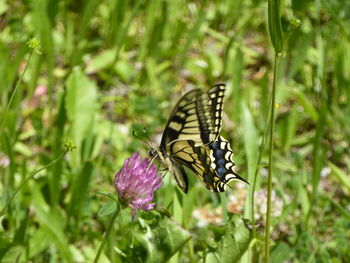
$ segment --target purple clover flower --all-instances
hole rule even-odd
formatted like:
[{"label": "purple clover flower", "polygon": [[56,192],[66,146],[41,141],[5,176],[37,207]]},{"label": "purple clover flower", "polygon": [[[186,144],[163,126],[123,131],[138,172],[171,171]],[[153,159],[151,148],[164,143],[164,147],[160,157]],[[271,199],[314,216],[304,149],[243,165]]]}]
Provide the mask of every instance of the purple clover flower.
[{"label": "purple clover flower", "polygon": [[133,220],[136,214],[137,209],[145,210],[150,210],[154,208],[155,204],[151,202],[154,197],[154,192],[161,186],[162,182],[162,178],[160,174],[157,174],[157,170],[154,164],[149,165],[149,161],[147,158],[143,160],[135,151],[131,158],[127,158],[124,163],[123,168],[116,174],[115,179],[115,187],[118,193],[119,198],[126,204],[132,208],[132,215]]}]

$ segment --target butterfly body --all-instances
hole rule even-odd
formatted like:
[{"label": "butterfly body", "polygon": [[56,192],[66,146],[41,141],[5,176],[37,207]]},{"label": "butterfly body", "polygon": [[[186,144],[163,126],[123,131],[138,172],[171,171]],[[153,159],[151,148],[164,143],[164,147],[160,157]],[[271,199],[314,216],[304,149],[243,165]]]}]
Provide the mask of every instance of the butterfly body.
[{"label": "butterfly body", "polygon": [[207,92],[197,89],[191,91],[182,96],[176,105],[168,121],[163,133],[159,149],[150,151],[151,156],[157,157],[161,164],[174,175],[178,185],[186,193],[188,190],[188,181],[184,166],[193,171],[209,190],[216,192],[223,192],[229,181],[234,180],[246,181],[234,172],[234,164],[231,159],[233,154],[229,144],[223,137],[219,135],[221,129],[223,104],[224,99],[225,85],[220,84],[214,86]]}]

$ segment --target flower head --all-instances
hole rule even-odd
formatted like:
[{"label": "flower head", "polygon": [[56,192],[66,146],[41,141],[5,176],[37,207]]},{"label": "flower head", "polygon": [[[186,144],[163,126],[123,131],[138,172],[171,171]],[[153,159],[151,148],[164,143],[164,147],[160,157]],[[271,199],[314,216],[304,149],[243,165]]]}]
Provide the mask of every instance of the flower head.
[{"label": "flower head", "polygon": [[155,204],[151,202],[154,196],[154,192],[160,187],[162,183],[162,179],[161,175],[157,174],[157,170],[154,164],[149,165],[149,159],[143,159],[136,153],[134,153],[131,158],[126,159],[124,163],[123,168],[116,174],[115,179],[115,186],[118,193],[119,198],[125,203],[129,205],[132,209],[133,218],[135,217],[137,209],[146,210],[150,210],[154,208]]},{"label": "flower head", "polygon": [[27,41],[27,46],[28,44],[29,48],[33,49],[37,54],[42,54],[42,51],[40,41],[36,38],[34,37]]}]

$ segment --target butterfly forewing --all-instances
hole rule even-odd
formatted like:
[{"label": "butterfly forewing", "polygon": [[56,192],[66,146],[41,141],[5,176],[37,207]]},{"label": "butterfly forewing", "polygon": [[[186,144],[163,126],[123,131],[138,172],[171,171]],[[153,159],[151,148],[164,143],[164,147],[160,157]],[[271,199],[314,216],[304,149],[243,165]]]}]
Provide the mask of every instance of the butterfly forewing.
[{"label": "butterfly forewing", "polygon": [[175,107],[169,119],[163,134],[160,148],[163,150],[169,151],[170,144],[178,140],[191,140],[198,146],[207,144],[215,140],[220,131],[222,122],[221,117],[222,113],[225,85],[220,84],[213,87],[206,93],[199,89],[193,90],[185,94],[179,101]]}]

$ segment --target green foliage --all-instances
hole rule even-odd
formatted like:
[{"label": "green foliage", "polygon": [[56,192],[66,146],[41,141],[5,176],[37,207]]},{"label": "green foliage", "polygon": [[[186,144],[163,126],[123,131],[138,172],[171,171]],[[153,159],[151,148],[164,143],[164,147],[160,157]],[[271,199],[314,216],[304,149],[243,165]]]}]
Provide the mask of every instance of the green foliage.
[{"label": "green foliage", "polygon": [[[142,233],[134,234],[135,238],[139,242],[143,245],[142,249],[146,248],[145,255],[146,253],[146,258],[140,258],[140,262],[165,262],[171,258],[177,251],[183,247],[186,242],[191,238],[190,233],[189,233],[167,217],[163,217],[162,219],[158,220],[153,220],[149,223],[150,217],[145,222],[140,218],[139,220],[141,224],[146,229]],[[130,250],[130,254],[134,253]]]},{"label": "green foliage", "polygon": [[109,215],[113,213],[117,210],[117,203],[114,201],[110,201],[106,203],[101,207],[101,208],[99,212],[99,216],[105,216]]},{"label": "green foliage", "polygon": [[[156,211],[139,213],[131,222],[131,209],[125,208],[117,215],[99,262],[236,262],[262,262],[264,258],[263,239],[265,224],[268,150],[259,151],[269,125],[268,115],[270,103],[273,62],[272,43],[280,61],[277,83],[273,162],[270,262],[349,262],[350,152],[350,69],[349,1],[300,1],[181,1],[145,1],[105,0],[70,1],[35,0],[31,1],[0,1],[0,262],[93,262],[113,213],[120,207],[100,192],[114,193],[113,181],[125,158],[138,151],[145,156],[149,148],[131,134],[134,129],[140,134],[146,129],[146,140],[156,145],[172,108],[182,93],[194,87],[207,88],[211,85],[224,82],[227,86],[222,133],[231,141],[238,173],[249,181],[250,185],[234,184],[224,198],[209,191],[190,173],[188,195],[179,192],[171,174],[164,175],[163,186],[155,193]],[[256,167],[258,172],[254,183]]]},{"label": "green foliage", "polygon": [[251,239],[249,229],[245,225],[242,219],[237,216],[233,216],[231,219],[223,229],[216,229],[215,233],[220,239],[216,240],[217,248],[213,251],[208,253],[206,260],[206,262],[237,262],[245,252],[247,249]]},{"label": "green foliage", "polygon": [[284,39],[282,29],[281,19],[280,0],[268,0],[268,25],[270,36],[274,49],[277,54],[282,52],[284,47]]}]

